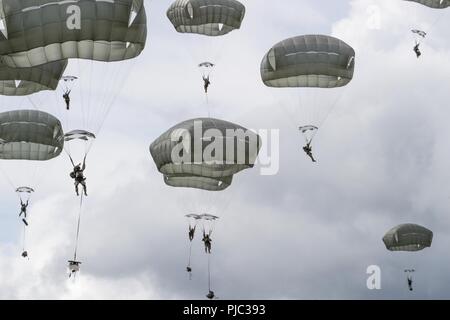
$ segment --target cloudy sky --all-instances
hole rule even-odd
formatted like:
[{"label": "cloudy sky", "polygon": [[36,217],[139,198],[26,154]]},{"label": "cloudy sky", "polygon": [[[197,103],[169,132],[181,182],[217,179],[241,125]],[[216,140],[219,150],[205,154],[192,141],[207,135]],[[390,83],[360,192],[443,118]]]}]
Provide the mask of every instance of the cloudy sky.
[{"label": "cloudy sky", "polygon": [[[212,203],[210,211],[221,215],[213,234],[212,287],[220,299],[313,299],[450,298],[450,232],[450,193],[448,103],[448,77],[450,73],[449,10],[436,10],[399,0],[284,0],[272,3],[258,0],[243,0],[247,10],[242,28],[212,45],[176,33],[165,14],[171,0],[146,1],[149,33],[147,47],[125,73],[120,93],[89,155],[87,172],[89,195],[83,212],[79,254],[83,269],[75,282],[67,279],[66,261],[72,257],[78,201],[68,174],[71,168],[65,154],[38,170],[40,178],[30,211],[30,227],[27,238],[30,261],[20,258],[22,230],[19,220],[17,198],[6,178],[1,182],[0,241],[0,299],[203,299],[207,291],[207,262],[199,237],[194,241],[192,256],[193,277],[190,281],[185,271],[188,255],[187,223],[183,216],[194,207]],[[236,176],[233,185],[216,199],[205,199],[203,193],[173,189],[165,185],[148,152],[149,144],[171,126],[184,120],[208,115],[200,75],[196,67],[201,50],[210,50],[217,64],[210,91],[211,115],[256,130],[278,129],[280,133],[279,155],[272,151],[273,164],[279,159],[279,171],[276,175],[263,176],[259,165]],[[285,38],[306,34],[324,34],[338,37],[353,47],[357,54],[354,79],[345,90],[314,140],[314,152],[319,162],[313,165],[301,150],[303,141],[295,126],[302,125],[302,112],[291,113],[299,103],[291,91],[270,89],[262,84],[259,73],[260,60],[271,46]],[[380,239],[389,228],[407,222],[420,224],[434,231],[433,247],[414,254],[390,253]],[[428,31],[428,36],[422,45],[423,56],[418,60],[412,50],[414,38],[409,31],[414,28]],[[381,269],[381,290],[368,290],[366,268],[377,264]],[[415,267],[415,291],[408,292],[403,269]],[[26,176],[31,171],[20,164],[4,170],[9,177]],[[93,88],[109,80],[100,76],[93,81]],[[2,99],[2,109],[14,107]],[[40,108],[50,111],[47,100]]]}]

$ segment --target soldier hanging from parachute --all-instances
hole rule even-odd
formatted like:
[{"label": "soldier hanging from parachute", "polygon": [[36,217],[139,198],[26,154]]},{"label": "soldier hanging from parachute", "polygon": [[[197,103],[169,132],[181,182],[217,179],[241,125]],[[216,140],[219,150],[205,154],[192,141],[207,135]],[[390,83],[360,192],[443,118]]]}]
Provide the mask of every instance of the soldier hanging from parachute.
[{"label": "soldier hanging from parachute", "polygon": [[[433,238],[433,232],[422,226],[415,224],[401,224],[389,230],[382,239],[387,249],[393,252],[409,252],[413,253],[421,251],[426,248],[431,246]],[[412,274],[416,270],[411,268],[403,270],[407,275],[408,290],[413,291],[413,279]]]},{"label": "soldier hanging from parachute", "polygon": [[[311,123],[306,123],[299,128],[306,141],[303,151],[313,162],[317,162],[312,153],[312,142],[318,130],[327,118],[343,93],[339,88],[344,87],[353,79],[355,64],[355,50],[340,39],[324,35],[304,35],[286,39],[274,45],[264,56],[260,67],[261,79],[266,86],[276,88],[297,88],[298,94],[301,98],[305,98],[309,95],[313,95],[310,103],[305,103],[305,112],[301,114],[302,121],[311,121]],[[331,93],[337,93],[337,96],[329,95],[334,99],[327,101],[321,96],[327,96]],[[311,119],[306,118],[306,113],[312,113]],[[314,105],[321,101],[323,106]],[[321,108],[324,112],[319,112]]]},{"label": "soldier hanging from parachute", "polygon": [[417,58],[421,58],[420,57],[422,54],[420,50],[421,40],[425,39],[425,38],[427,34],[426,32],[419,30],[415,29],[410,31],[416,36],[415,43],[413,50],[415,53]]}]

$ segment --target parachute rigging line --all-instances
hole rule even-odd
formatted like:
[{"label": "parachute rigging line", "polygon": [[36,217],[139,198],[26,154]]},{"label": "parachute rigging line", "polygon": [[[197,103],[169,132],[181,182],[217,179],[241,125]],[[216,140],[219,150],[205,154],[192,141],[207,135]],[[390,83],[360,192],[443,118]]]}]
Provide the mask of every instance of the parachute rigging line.
[{"label": "parachute rigging line", "polygon": [[79,239],[80,230],[81,218],[83,203],[83,194],[82,192],[80,200],[80,204],[78,218],[77,229],[76,234],[76,238],[74,254],[74,261],[77,261],[77,255]]},{"label": "parachute rigging line", "polygon": [[[192,241],[190,241],[189,255],[188,262],[188,267],[187,265],[188,270],[191,270],[191,261],[192,245]],[[189,271],[189,280],[192,280],[192,273],[193,272]]]},{"label": "parachute rigging line", "polygon": [[211,279],[210,264],[210,258],[211,254],[209,254],[208,257],[208,290],[211,291]]}]

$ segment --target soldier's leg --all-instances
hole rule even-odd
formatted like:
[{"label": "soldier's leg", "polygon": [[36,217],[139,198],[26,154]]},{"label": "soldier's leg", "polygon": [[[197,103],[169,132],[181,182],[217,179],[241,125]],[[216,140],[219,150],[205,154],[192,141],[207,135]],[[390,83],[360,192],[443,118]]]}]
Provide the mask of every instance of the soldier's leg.
[{"label": "soldier's leg", "polygon": [[83,190],[86,197],[87,195],[87,186],[85,181],[82,182]]}]

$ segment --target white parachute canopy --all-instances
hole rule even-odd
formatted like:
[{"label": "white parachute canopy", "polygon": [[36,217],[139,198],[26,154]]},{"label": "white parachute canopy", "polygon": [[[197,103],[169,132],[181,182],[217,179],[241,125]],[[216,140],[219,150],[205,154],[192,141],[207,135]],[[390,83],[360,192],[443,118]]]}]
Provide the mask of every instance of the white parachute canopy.
[{"label": "white parachute canopy", "polygon": [[211,74],[215,66],[216,65],[210,62],[203,62],[198,65],[200,71],[202,75],[202,77],[209,77]]}]

